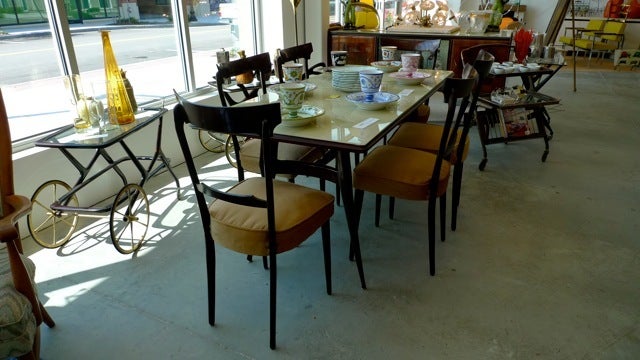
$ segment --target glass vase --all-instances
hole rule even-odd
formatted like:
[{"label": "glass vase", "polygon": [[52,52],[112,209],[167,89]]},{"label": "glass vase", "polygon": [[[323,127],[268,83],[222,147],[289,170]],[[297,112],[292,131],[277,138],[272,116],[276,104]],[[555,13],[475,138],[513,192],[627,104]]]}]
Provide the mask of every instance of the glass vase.
[{"label": "glass vase", "polygon": [[75,74],[63,77],[64,84],[67,91],[71,112],[73,116],[73,124],[76,132],[81,133],[87,132],[92,126],[88,103],[84,93],[81,79],[79,74]]},{"label": "glass vase", "polygon": [[112,124],[123,125],[135,121],[134,113],[121,72],[117,64],[113,49],[110,42],[109,31],[101,31],[102,41],[103,45],[104,63],[106,82],[107,105],[109,120]]}]

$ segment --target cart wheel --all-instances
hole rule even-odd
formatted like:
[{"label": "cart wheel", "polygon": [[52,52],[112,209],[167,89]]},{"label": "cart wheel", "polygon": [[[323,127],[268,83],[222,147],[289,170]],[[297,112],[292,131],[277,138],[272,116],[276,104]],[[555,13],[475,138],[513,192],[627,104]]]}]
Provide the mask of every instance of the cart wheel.
[{"label": "cart wheel", "polygon": [[483,159],[480,163],[479,165],[479,169],[480,171],[484,171],[485,168],[487,163],[487,159]]},{"label": "cart wheel", "polygon": [[[71,186],[64,182],[59,180],[51,180],[41,185],[34,193],[31,199],[32,205],[32,211],[27,217],[27,223],[30,234],[37,243],[46,248],[56,248],[61,246],[68,242],[77,226],[79,216],[75,213],[71,213],[55,211],[50,208],[51,204],[57,201],[62,196],[71,190]],[[78,207],[78,199],[75,194],[70,197],[65,205],[73,207]]]},{"label": "cart wheel", "polygon": [[138,250],[143,242],[148,228],[150,215],[149,204],[147,196],[142,187],[136,184],[128,184],[120,190],[115,199],[110,214],[110,231],[113,244],[118,251],[123,254],[128,254]]},{"label": "cart wheel", "polygon": [[226,142],[228,135],[220,133],[207,131],[203,130],[199,130],[199,139],[202,146],[207,150],[216,153],[220,153],[224,151]]}]

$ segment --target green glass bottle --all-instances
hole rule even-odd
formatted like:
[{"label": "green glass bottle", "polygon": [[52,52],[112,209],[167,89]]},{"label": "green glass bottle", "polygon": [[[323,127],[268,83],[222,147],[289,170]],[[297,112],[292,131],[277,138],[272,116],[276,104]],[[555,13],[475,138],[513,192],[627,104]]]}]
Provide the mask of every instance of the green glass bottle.
[{"label": "green glass bottle", "polygon": [[117,64],[115,56],[109,38],[109,31],[101,31],[102,43],[103,43],[104,63],[106,81],[107,95],[107,106],[110,123],[120,125],[128,124],[135,121],[134,112],[130,102],[126,87],[121,75],[120,69]]}]

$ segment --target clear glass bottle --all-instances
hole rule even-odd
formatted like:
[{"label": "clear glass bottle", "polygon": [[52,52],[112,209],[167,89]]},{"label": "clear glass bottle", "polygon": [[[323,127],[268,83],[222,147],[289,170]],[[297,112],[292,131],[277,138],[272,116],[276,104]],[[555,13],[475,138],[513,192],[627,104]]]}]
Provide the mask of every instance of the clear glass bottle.
[{"label": "clear glass bottle", "polygon": [[134,112],[130,102],[126,87],[121,75],[120,69],[117,64],[113,49],[110,42],[109,31],[101,31],[103,47],[107,94],[107,106],[109,119],[112,124],[122,125],[132,123],[135,119]]},{"label": "clear glass bottle", "polygon": [[65,88],[67,90],[71,107],[71,112],[74,118],[73,123],[77,133],[82,133],[87,132],[92,126],[89,110],[86,98],[83,90],[82,83],[79,73],[63,77]]}]

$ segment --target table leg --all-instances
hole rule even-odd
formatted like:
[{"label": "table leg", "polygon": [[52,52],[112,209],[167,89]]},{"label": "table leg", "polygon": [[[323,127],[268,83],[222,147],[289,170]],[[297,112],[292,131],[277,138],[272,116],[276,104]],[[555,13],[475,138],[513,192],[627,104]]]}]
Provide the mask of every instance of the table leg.
[{"label": "table leg", "polygon": [[350,236],[350,250],[349,252],[351,260],[353,253],[356,262],[362,288],[366,290],[366,285],[363,268],[359,242],[358,225],[359,223],[358,218],[359,210],[355,208],[353,194],[352,171],[350,161],[350,151],[339,151],[337,155],[338,181],[343,200],[343,204]]}]

